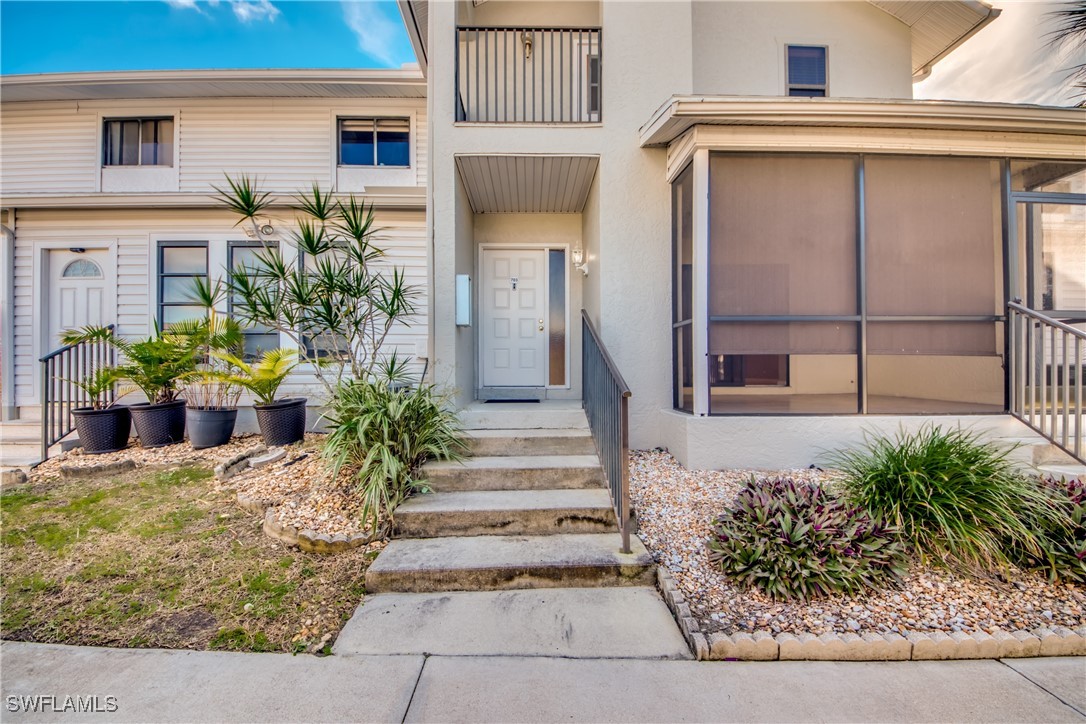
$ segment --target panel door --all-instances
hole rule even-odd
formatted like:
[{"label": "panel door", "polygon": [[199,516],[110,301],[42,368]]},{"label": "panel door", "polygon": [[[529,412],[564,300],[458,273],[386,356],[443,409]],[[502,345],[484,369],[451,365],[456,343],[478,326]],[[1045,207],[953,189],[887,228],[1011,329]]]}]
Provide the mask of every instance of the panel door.
[{"label": "panel door", "polygon": [[482,268],[480,313],[481,329],[481,384],[486,387],[543,387],[546,383],[546,363],[547,337],[545,321],[545,292],[546,286],[545,249],[514,250],[484,249],[481,255]]},{"label": "panel door", "polygon": [[107,324],[107,274],[108,252],[104,250],[90,250],[80,253],[63,250],[49,251],[50,286],[48,299],[49,309],[49,333],[46,352],[51,351],[61,346],[60,338],[65,331],[90,325]]}]

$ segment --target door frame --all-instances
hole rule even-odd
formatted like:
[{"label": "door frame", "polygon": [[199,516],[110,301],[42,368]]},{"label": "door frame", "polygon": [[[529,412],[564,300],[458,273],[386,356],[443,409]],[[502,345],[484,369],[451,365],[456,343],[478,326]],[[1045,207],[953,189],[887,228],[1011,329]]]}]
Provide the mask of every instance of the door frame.
[{"label": "door frame", "polygon": [[[549,346],[544,358],[544,379],[546,383],[541,387],[512,388],[508,387],[487,387],[482,384],[483,356],[483,335],[481,325],[476,335],[475,374],[475,392],[478,399],[478,392],[483,389],[496,390],[569,390],[572,386],[571,356],[572,352],[571,325],[571,246],[568,242],[551,243],[483,242],[476,245],[475,271],[479,283],[475,285],[473,303],[478,311],[477,318],[481,321],[483,317],[482,281],[483,259],[483,251],[500,250],[540,250],[545,252],[549,250],[563,250],[565,258],[564,270],[565,278],[565,326],[566,330],[565,361],[566,377],[563,385],[549,385],[550,373],[550,361]],[[550,336],[549,324],[550,288],[549,264],[544,253],[544,333],[548,341]]]},{"label": "door frame", "polygon": [[32,298],[34,302],[31,318],[34,331],[31,337],[33,396],[34,404],[41,405],[41,371],[37,360],[52,351],[49,340],[52,267],[50,251],[64,251],[76,248],[106,252],[106,266],[103,271],[106,288],[105,307],[105,319],[114,319],[113,324],[117,324],[117,255],[118,239],[114,237],[104,239],[89,237],[82,239],[56,240],[34,243],[32,278],[35,286]]}]

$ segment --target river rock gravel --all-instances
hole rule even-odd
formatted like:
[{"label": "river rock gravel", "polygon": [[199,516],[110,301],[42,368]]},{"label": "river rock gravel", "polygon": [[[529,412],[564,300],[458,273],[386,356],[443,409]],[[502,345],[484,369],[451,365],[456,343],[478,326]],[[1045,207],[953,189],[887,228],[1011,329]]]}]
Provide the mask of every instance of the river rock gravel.
[{"label": "river rock gravel", "polygon": [[971,578],[914,564],[899,587],[860,596],[836,596],[805,602],[777,603],[755,590],[735,587],[709,559],[706,545],[714,519],[732,504],[738,491],[752,477],[790,477],[834,487],[835,473],[811,469],[768,471],[738,470],[714,471],[687,470],[664,451],[635,451],[631,453],[631,494],[636,507],[640,536],[658,564],[668,568],[705,632],[744,633],[855,633],[964,632],[1030,629],[1045,626],[1077,627],[1086,624],[1086,588],[1072,584],[1050,584],[1043,576],[1015,570],[1003,578]]}]

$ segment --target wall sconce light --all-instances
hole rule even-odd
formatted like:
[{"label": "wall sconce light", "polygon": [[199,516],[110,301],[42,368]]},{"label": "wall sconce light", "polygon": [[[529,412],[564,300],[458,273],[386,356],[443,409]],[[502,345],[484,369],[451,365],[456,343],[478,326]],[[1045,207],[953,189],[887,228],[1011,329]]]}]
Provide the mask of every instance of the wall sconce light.
[{"label": "wall sconce light", "polygon": [[262,235],[269,236],[275,233],[274,227],[270,224],[263,224],[260,228],[260,232]]},{"label": "wall sconce light", "polygon": [[574,268],[580,271],[584,276],[588,276],[588,267],[584,260],[584,255],[583,250],[579,247],[576,248],[571,251],[571,257]]},{"label": "wall sconce light", "polygon": [[527,32],[521,32],[521,38],[524,50],[526,60],[530,60],[531,58],[534,34]]}]

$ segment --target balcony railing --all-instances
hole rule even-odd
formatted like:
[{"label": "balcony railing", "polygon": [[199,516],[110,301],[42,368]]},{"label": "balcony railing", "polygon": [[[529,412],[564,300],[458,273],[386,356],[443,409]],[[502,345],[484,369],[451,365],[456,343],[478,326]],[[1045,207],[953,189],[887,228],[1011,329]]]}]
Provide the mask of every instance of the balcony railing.
[{"label": "balcony railing", "polygon": [[549,124],[594,123],[602,121],[602,48],[599,28],[549,28],[459,27],[457,31],[456,88],[456,120],[463,122],[498,123],[540,123]]}]

